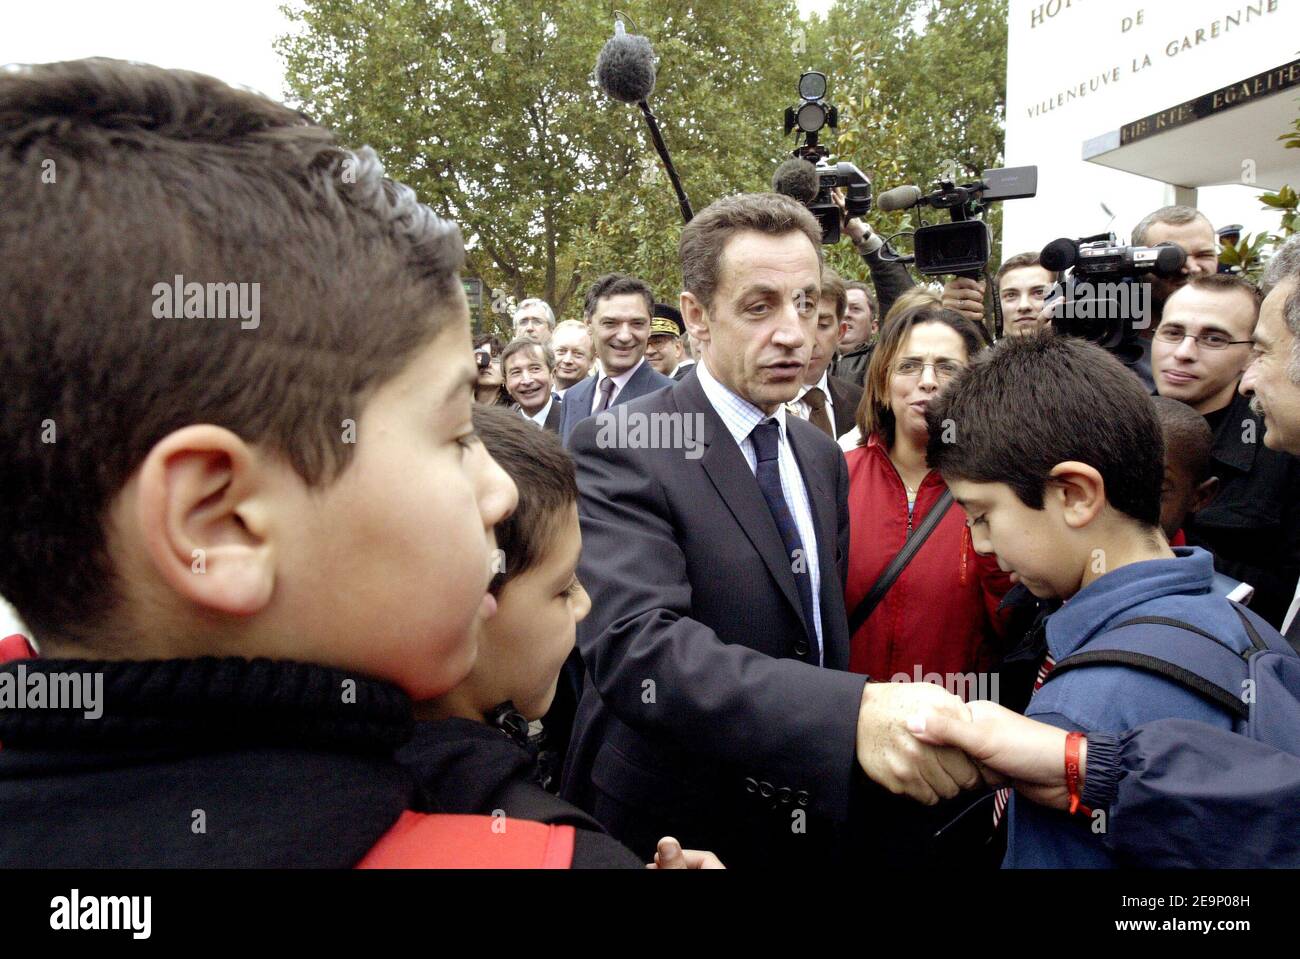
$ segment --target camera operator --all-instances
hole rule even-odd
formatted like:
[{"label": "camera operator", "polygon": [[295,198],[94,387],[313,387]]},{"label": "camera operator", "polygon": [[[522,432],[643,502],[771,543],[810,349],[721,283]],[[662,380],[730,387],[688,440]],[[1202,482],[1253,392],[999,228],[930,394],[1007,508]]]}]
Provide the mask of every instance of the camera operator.
[{"label": "camera operator", "polygon": [[[878,317],[887,316],[890,308],[900,295],[916,285],[905,265],[889,255],[881,256],[885,241],[860,218],[844,218],[842,212],[842,232],[848,236],[868,267],[876,294],[875,310],[872,317],[873,333]],[[862,387],[870,359],[871,343],[867,342],[850,350],[842,351],[831,370],[832,375]],[[837,205],[844,209],[843,191],[835,190],[832,196]]]},{"label": "camera operator", "polygon": [[1138,342],[1144,353],[1134,366],[1135,371],[1154,388],[1152,377],[1151,354],[1152,335],[1161,322],[1165,302],[1194,275],[1218,273],[1218,254],[1215,230],[1209,220],[1195,208],[1183,205],[1172,205],[1158,209],[1144,217],[1132,231],[1133,246],[1154,246],[1164,243],[1171,243],[1183,249],[1186,259],[1180,274],[1172,277],[1160,277],[1150,273],[1142,277],[1142,281],[1150,284],[1152,312],[1149,326],[1139,332]]}]

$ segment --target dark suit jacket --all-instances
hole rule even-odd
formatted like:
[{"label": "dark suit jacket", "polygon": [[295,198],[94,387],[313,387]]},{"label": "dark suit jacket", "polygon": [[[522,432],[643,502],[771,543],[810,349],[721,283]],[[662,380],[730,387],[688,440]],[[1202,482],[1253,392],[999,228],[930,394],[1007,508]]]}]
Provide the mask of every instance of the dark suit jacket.
[{"label": "dark suit jacket", "polygon": [[691,416],[705,449],[694,459],[681,449],[632,449],[598,440],[599,416],[578,425],[569,444],[577,465],[583,546],[579,575],[592,599],[592,611],[577,632],[586,675],[563,780],[562,794],[587,810],[633,850],[647,856],[659,836],[674,835],[687,847],[712,849],[729,865],[818,861],[847,813],[856,760],[856,726],[865,677],[848,673],[849,638],[842,591],[848,553],[847,466],[838,446],[815,426],[789,415],[787,433],[802,471],[816,525],[826,669],[810,661],[795,578],[777,526],[743,454],[708,400],[696,375],[627,405],[626,414]]},{"label": "dark suit jacket", "polygon": [[563,411],[563,400],[557,395],[553,395],[551,408],[548,412],[543,425],[545,429],[549,430],[557,434],[560,433]]},{"label": "dark suit jacket", "polygon": [[856,426],[856,413],[864,392],[862,387],[833,375],[828,377],[828,385],[834,412],[834,425],[837,438],[841,437]]},{"label": "dark suit jacket", "polygon": [[[590,376],[566,392],[560,430],[561,439],[567,445],[574,428],[580,422],[590,417],[600,376]],[[671,385],[673,381],[654,370],[648,362],[643,362],[621,391],[616,394],[611,405],[615,406]]]},{"label": "dark suit jacket", "polygon": [[[553,393],[550,407],[542,427],[558,434],[560,433],[560,426],[562,421],[563,401],[559,396]],[[512,403],[510,408],[524,416],[518,403]]]},{"label": "dark suit jacket", "polygon": [[1264,428],[1262,418],[1250,411],[1250,400],[1236,393],[1214,437],[1211,467],[1220,482],[1220,490],[1209,506],[1192,516],[1184,529],[1189,545],[1198,545],[1214,552],[1216,570],[1256,588],[1249,607],[1280,630],[1295,591],[1300,571],[1300,459],[1263,446]]},{"label": "dark suit jacket", "polygon": [[672,379],[679,382],[688,375],[695,369],[696,363],[694,362],[684,365],[679,365],[673,374]]}]

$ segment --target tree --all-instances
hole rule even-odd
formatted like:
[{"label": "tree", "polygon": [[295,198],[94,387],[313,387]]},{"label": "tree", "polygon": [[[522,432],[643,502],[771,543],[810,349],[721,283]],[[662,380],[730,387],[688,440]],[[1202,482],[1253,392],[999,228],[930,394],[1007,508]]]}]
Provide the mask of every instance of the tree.
[{"label": "tree", "polygon": [[[877,192],[910,183],[927,189],[944,170],[956,170],[959,182],[978,179],[982,171],[1003,164],[1006,87],[1007,0],[877,0],[871,3],[838,0],[824,20],[814,21],[810,29],[812,50],[848,81],[839,83],[840,127],[833,148],[868,174]],[[913,215],[871,213],[873,227],[884,236],[917,225]],[[988,219],[995,239],[992,263],[1000,263],[1001,208],[994,204]],[[854,274],[861,271],[850,249],[836,249],[831,258]]]},{"label": "tree", "polygon": [[[598,90],[591,76],[597,54],[612,32],[610,5],[587,0],[558,4],[536,0],[310,0],[285,12],[299,29],[276,43],[286,62],[289,87],[303,110],[338,130],[347,142],[375,146],[392,175],[410,184],[431,204],[461,224],[469,250],[468,274],[480,277],[499,302],[539,294],[563,313],[577,313],[583,283],[613,268],[639,273],[664,297],[675,297],[680,283],[675,251],[681,220],[637,109],[611,100]],[[798,72],[790,52],[799,22],[792,0],[749,0],[736,6],[650,0],[618,4],[655,46],[660,73],[651,103],[696,209],[723,193],[759,188],[769,175],[779,148],[781,110]],[[736,29],[736,20],[763,24],[763,30]]]},{"label": "tree", "polygon": [[[662,299],[674,300],[681,284],[676,251],[682,221],[637,109],[605,98],[591,79],[596,56],[612,32],[612,6],[590,0],[298,0],[285,10],[295,29],[276,43],[296,106],[338,131],[346,144],[374,146],[392,175],[410,184],[432,206],[460,223],[467,240],[467,274],[482,280],[499,319],[513,301],[532,294],[547,299],[562,315],[580,315],[582,288],[599,274],[616,268],[641,275]],[[684,0],[622,0],[616,6],[631,16],[630,32],[648,35],[658,56],[658,82],[650,101],[696,211],[726,193],[770,189],[772,170],[796,144],[781,132],[782,111],[797,100],[796,78],[805,69],[821,69],[831,77],[830,99],[841,107],[841,134],[825,141],[871,174],[878,190],[905,182],[928,183],[948,157],[976,172],[1000,154],[1005,70],[1005,0],[840,0],[825,20],[801,21],[793,0],[743,0],[725,5]],[[846,243],[830,255],[859,276],[863,266]],[[881,230],[898,222],[873,216]]]}]

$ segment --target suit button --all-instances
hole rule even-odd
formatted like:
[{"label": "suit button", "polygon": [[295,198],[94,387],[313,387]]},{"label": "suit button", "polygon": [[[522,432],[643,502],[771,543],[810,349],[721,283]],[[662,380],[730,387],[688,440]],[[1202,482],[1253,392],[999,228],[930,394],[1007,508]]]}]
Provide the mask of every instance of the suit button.
[{"label": "suit button", "polygon": [[795,643],[794,648],[795,654],[801,657],[809,655],[810,648],[807,642],[802,640],[800,640]]},{"label": "suit button", "polygon": [[782,787],[776,791],[776,797],[779,803],[784,804],[790,803],[792,796],[792,790],[788,787]]},{"label": "suit button", "polygon": [[747,792],[752,794],[757,792],[759,787],[757,781],[752,777],[747,777],[744,781],[744,785]]},{"label": "suit button", "polygon": [[759,793],[763,798],[768,799],[772,797],[775,790],[771,783],[765,781],[759,782]]}]

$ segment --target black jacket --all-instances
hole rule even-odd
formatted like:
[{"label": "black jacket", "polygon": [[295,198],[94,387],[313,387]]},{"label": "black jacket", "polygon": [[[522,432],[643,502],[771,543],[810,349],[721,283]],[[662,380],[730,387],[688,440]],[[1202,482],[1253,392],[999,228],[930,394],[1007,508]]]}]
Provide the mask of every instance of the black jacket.
[{"label": "black jacket", "polygon": [[874,348],[874,341],[862,344],[836,357],[831,366],[831,376],[855,387],[861,392],[864,386],[866,374]]},{"label": "black jacket", "polygon": [[828,388],[831,395],[835,421],[834,426],[837,439],[850,431],[856,426],[856,412],[863,396],[863,389],[859,386],[833,375],[828,377]]},{"label": "black jacket", "polygon": [[536,756],[502,731],[485,724],[455,717],[439,722],[417,722],[411,740],[398,751],[397,759],[415,773],[421,807],[434,812],[485,815],[504,813],[506,817],[576,827],[578,840],[575,844],[575,867],[590,866],[641,868],[645,865],[629,850],[607,835],[597,822],[574,805],[544,790],[538,782]]},{"label": "black jacket", "polygon": [[[435,763],[412,770],[395,760],[395,750],[412,735],[411,701],[395,685],[303,663],[206,658],[191,660],[99,662],[27,659],[0,669],[54,672],[103,672],[102,717],[87,720],[83,712],[0,708],[0,868],[177,867],[353,867],[407,810],[434,813],[438,790],[416,776],[440,777]],[[633,865],[625,853],[615,862],[604,836],[582,829],[576,831],[574,865]]]},{"label": "black jacket", "polygon": [[[916,285],[906,266],[895,258],[892,249],[883,248],[875,252],[862,254],[864,261],[867,263],[876,292],[879,310],[879,319],[882,323],[899,296]],[[882,257],[881,253],[887,250],[889,255]]]},{"label": "black jacket", "polygon": [[[882,258],[880,250],[861,255],[868,266],[877,297],[878,309],[877,323],[883,325],[884,319],[900,295],[914,287],[915,283],[905,265],[892,257],[892,249],[889,256]],[[859,387],[864,385],[866,373],[875,343],[864,343],[836,358],[831,367],[831,374]]]},{"label": "black jacket", "polygon": [[1293,456],[1267,448],[1263,443],[1264,425],[1261,418],[1250,411],[1248,398],[1235,394],[1228,413],[1216,432],[1212,453],[1212,470],[1220,479],[1220,492],[1208,507],[1196,514],[1185,529],[1188,544],[1202,546],[1214,553],[1216,569],[1230,577],[1251,584],[1256,590],[1249,607],[1279,630],[1300,578],[1300,462]]},{"label": "black jacket", "polygon": [[601,447],[595,419],[579,424],[569,443],[576,461],[584,548],[579,573],[592,599],[592,611],[577,632],[586,675],[563,780],[563,794],[595,816],[613,835],[644,856],[660,835],[674,835],[687,847],[711,849],[728,865],[824,862],[837,823],[847,820],[855,768],[856,726],[865,677],[848,673],[848,630],[842,590],[848,544],[847,465],[837,445],[811,423],[787,417],[788,437],[804,477],[817,530],[825,668],[812,664],[795,579],[775,522],[743,454],[705,395],[698,375],[630,403],[629,412],[689,417],[702,423],[702,455],[688,456],[680,449]]}]

